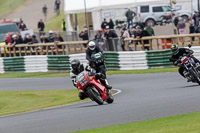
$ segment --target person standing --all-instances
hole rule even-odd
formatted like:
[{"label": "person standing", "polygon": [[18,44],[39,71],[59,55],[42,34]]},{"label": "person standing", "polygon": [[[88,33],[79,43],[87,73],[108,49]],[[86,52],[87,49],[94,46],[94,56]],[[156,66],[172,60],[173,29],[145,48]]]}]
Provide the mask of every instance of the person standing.
[{"label": "person standing", "polygon": [[[181,17],[179,21],[177,26],[179,30],[179,34],[185,34],[185,29],[186,25],[182,17]],[[184,38],[182,37],[181,36],[180,40],[183,44],[184,42]]]},{"label": "person standing", "polygon": [[[82,30],[81,33],[80,32],[79,37],[83,39],[83,41],[88,41],[89,40],[88,31],[86,27],[83,32]],[[87,44],[83,44],[84,48],[88,47],[87,46]]]},{"label": "person standing", "polygon": [[44,32],[45,25],[42,19],[40,19],[40,21],[38,23],[38,28],[40,36],[42,35],[40,34]]},{"label": "person standing", "polygon": [[19,28],[20,31],[24,31],[28,29],[27,28],[23,21],[20,21]]},{"label": "person standing", "polygon": [[45,22],[47,18],[47,8],[45,4],[44,7],[42,9],[43,14],[45,18]]},{"label": "person standing", "polygon": [[148,23],[146,29],[145,29],[149,34],[151,36],[155,36],[154,30],[151,26],[151,23]]},{"label": "person standing", "polygon": [[110,29],[113,30],[114,28],[114,24],[112,19],[111,18],[108,24]]},{"label": "person standing", "polygon": [[[195,33],[194,22],[194,21],[190,16],[188,19],[188,23],[190,24],[189,27],[189,34],[191,34]],[[192,41],[194,41],[194,37],[192,37]]]},{"label": "person standing", "polygon": [[198,31],[199,23],[199,13],[197,12],[196,11],[193,17],[194,23],[195,34],[196,33],[200,32]]},{"label": "person standing", "polygon": [[57,13],[58,16],[60,13],[60,7],[61,1],[59,0],[55,0],[55,10]]},{"label": "person standing", "polygon": [[128,26],[129,29],[131,24],[132,26],[133,24],[133,19],[135,15],[136,17],[136,13],[129,9],[128,10],[126,13],[127,20]]},{"label": "person standing", "polygon": [[101,28],[104,29],[105,29],[108,24],[108,23],[104,17],[104,20],[101,25]]},{"label": "person standing", "polygon": [[62,21],[61,27],[63,31],[66,31],[66,22],[64,18]]}]

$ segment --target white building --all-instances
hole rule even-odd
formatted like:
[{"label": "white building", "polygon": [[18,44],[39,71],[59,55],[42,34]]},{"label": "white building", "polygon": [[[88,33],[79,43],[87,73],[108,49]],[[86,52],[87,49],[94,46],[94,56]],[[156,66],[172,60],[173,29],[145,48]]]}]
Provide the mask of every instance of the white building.
[{"label": "white building", "polygon": [[[135,7],[139,5],[161,4],[170,4],[170,1],[172,1],[172,0],[65,0],[65,9],[64,7],[67,23],[67,30],[69,31],[73,31],[72,24],[71,26],[70,14],[80,13],[84,13],[85,11],[85,6],[84,1],[85,1],[86,5],[86,8],[91,20],[89,21],[92,22],[92,26],[94,30],[100,29],[101,21],[102,23],[103,18],[106,18],[107,20],[111,18],[114,20],[119,19],[124,19],[126,10],[127,12],[127,8],[130,8],[134,10]],[[200,0],[176,0],[177,4],[173,5],[173,7],[178,9],[185,10],[194,11],[198,10],[198,1]]]}]

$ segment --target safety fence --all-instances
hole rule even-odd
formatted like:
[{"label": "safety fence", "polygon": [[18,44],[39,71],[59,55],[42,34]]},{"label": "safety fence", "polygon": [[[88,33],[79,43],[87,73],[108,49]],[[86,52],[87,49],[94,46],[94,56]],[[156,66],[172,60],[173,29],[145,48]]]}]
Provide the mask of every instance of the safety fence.
[{"label": "safety fence", "polygon": [[[81,63],[86,64],[89,62],[86,59],[86,54],[84,53],[82,54],[72,54],[68,56],[69,55],[46,55],[30,56],[10,57],[6,57],[0,58],[0,73],[11,72],[64,72],[69,72],[71,68],[70,67],[70,62],[74,59],[79,59]],[[173,67],[172,63],[168,60],[171,56],[171,51],[169,50],[158,50],[154,51],[148,51],[120,52],[105,52],[105,57],[106,66],[107,70],[134,70],[143,69],[160,68]],[[200,47],[194,47],[190,48],[194,51],[194,54],[196,58],[200,59]]]},{"label": "safety fence", "polygon": [[200,44],[200,34],[185,34],[183,35],[174,35],[160,36],[156,36],[142,37],[141,39],[135,38],[126,38],[125,40],[125,44],[126,50],[130,50],[128,49],[132,48],[136,51],[145,50],[147,48],[149,48],[151,50],[157,50],[166,49],[170,49],[171,44],[175,43],[182,47],[184,47],[190,44],[194,46],[199,46]]}]

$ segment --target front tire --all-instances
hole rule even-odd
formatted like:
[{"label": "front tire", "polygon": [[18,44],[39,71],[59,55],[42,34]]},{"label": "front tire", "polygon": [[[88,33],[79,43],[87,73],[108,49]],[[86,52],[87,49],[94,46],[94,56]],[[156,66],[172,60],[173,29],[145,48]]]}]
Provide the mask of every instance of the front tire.
[{"label": "front tire", "polygon": [[90,88],[87,90],[87,92],[88,94],[91,99],[92,100],[93,100],[100,105],[102,105],[104,102],[100,94],[96,88],[94,87]]},{"label": "front tire", "polygon": [[190,70],[190,73],[196,82],[200,85],[200,77],[193,71],[195,70]]}]

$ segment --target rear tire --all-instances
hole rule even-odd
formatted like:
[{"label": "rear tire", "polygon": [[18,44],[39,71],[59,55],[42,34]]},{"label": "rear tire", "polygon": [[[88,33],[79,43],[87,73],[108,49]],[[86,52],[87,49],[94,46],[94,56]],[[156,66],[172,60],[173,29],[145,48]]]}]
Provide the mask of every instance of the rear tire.
[{"label": "rear tire", "polygon": [[[98,91],[94,86],[93,88],[89,88],[87,91],[88,94],[90,98],[100,105],[102,105],[104,102],[99,92]],[[94,90],[95,89],[97,90]]]},{"label": "rear tire", "polygon": [[111,95],[113,94],[109,94],[109,98],[105,101],[109,104],[113,103],[114,99],[115,98]]},{"label": "rear tire", "polygon": [[151,26],[155,26],[156,23],[155,20],[151,19],[147,19],[145,23],[147,27],[148,22],[149,23],[151,23]]}]

